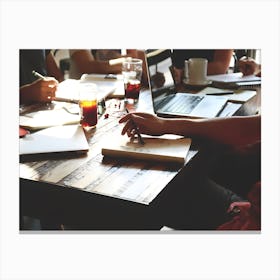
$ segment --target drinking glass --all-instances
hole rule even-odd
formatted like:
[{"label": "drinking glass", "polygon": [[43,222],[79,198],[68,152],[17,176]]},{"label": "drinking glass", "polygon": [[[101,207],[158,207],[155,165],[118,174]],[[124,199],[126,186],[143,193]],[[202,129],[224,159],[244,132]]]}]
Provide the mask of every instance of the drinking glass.
[{"label": "drinking glass", "polygon": [[141,87],[142,69],[142,60],[140,59],[130,58],[126,58],[122,64],[122,72],[124,81],[125,97],[125,101],[129,103],[134,103],[138,101],[140,91]]},{"label": "drinking glass", "polygon": [[97,125],[98,117],[98,110],[97,105],[98,107],[97,94],[97,89],[95,85],[94,84],[86,83],[81,83],[79,87],[79,103],[81,115],[81,122],[80,120],[81,125],[85,128],[92,128],[96,126]]}]

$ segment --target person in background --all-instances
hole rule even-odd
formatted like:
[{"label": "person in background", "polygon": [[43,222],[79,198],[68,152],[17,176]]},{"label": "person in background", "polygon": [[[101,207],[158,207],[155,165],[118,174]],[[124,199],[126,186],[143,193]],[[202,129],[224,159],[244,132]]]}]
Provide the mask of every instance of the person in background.
[{"label": "person in background", "polygon": [[204,58],[208,60],[207,76],[208,75],[225,74],[229,67],[233,54],[233,49],[198,49],[194,50],[188,49],[174,49],[172,55],[172,61],[174,73],[175,83],[180,84],[184,76],[185,60],[192,58]]},{"label": "person in background", "polygon": [[[165,134],[173,134],[202,140],[202,152],[206,153],[206,165],[196,167],[192,165],[182,174],[188,173],[187,177],[183,177],[179,182],[174,182],[174,191],[168,195],[164,208],[163,220],[165,225],[176,229],[205,230],[217,229],[222,230],[259,230],[261,221],[260,212],[260,163],[261,119],[260,115],[238,117],[206,119],[161,118],[151,114],[138,112],[127,114],[118,121],[125,124],[121,132],[133,138],[137,136],[137,132],[148,135],[159,136]],[[221,152],[218,156],[214,147],[219,148]]]},{"label": "person in background", "polygon": [[122,70],[122,62],[121,58],[128,57],[138,58],[143,60],[143,73],[142,78],[143,84],[147,84],[147,74],[144,63],[145,59],[143,51],[134,49],[128,49],[126,55],[121,55],[121,50],[103,49],[72,49],[69,50],[70,56],[70,63],[69,78],[74,79],[80,79],[83,74],[89,74],[93,73],[98,74],[121,74]]},{"label": "person in background", "polygon": [[[49,102],[55,95],[58,83],[64,80],[63,75],[56,63],[51,50],[39,49],[22,49],[19,51],[20,67],[20,104],[27,104],[41,102]],[[35,71],[44,76],[44,79],[34,76],[33,71]]]},{"label": "person in background", "polygon": [[238,66],[239,70],[243,73],[244,76],[251,75],[255,75],[260,77],[261,75],[261,64],[258,64],[253,58],[244,56],[245,57],[240,58],[240,59],[238,62]]}]

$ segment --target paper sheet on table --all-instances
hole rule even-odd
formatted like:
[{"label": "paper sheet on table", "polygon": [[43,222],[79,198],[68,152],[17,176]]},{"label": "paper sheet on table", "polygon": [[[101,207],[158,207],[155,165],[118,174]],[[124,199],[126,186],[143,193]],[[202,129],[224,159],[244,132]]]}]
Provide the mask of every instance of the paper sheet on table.
[{"label": "paper sheet on table", "polygon": [[78,124],[80,121],[79,109],[78,104],[74,104],[61,102],[51,104],[55,107],[50,110],[46,108],[43,110],[36,110],[32,112],[26,113],[24,115],[20,115],[19,120],[19,124],[20,126],[30,130],[36,130],[49,127],[67,124]]},{"label": "paper sheet on table", "polygon": [[117,79],[105,79],[106,75],[90,74],[84,74],[80,80],[72,79],[68,79],[60,83],[57,90],[56,95],[57,98],[68,100],[67,99],[78,101],[79,99],[79,85],[82,83],[92,83],[96,85],[98,94],[98,99],[100,100],[111,95],[113,96],[111,97],[124,96],[124,88],[121,74]]}]

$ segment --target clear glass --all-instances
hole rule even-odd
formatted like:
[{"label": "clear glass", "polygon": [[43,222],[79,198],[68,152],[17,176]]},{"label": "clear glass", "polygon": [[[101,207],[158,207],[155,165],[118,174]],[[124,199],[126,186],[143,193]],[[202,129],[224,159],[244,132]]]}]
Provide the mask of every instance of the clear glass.
[{"label": "clear glass", "polygon": [[142,69],[142,60],[140,59],[128,58],[122,63],[122,72],[124,81],[125,97],[125,101],[130,103],[134,103],[138,101],[140,91],[141,87]]},{"label": "clear glass", "polygon": [[98,109],[97,90],[96,85],[95,85],[91,83],[81,83],[79,86],[79,102],[81,118],[80,122],[83,127],[86,128],[93,128],[97,125],[98,117]]}]

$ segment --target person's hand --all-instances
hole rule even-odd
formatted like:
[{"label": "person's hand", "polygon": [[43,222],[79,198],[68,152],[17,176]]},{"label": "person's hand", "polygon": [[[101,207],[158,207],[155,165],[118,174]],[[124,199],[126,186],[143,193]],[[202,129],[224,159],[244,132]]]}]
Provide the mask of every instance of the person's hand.
[{"label": "person's hand", "polygon": [[51,77],[46,77],[43,79],[39,79],[30,84],[21,87],[20,90],[21,97],[22,101],[22,103],[28,103],[45,102],[49,102],[55,97],[55,93],[57,89],[58,84],[59,84],[57,80],[55,78]]},{"label": "person's hand", "polygon": [[260,65],[256,63],[256,61],[252,58],[242,57],[238,62],[238,66],[240,71],[242,72],[244,76],[251,75],[256,75],[260,73]]},{"label": "person's hand", "polygon": [[122,135],[126,134],[130,137],[134,138],[137,132],[135,126],[136,126],[139,132],[144,134],[156,136],[160,136],[160,135],[164,134],[164,119],[163,119],[151,114],[138,112],[136,113],[130,113],[126,115],[119,120],[119,123],[125,123],[125,124],[122,130]]}]

